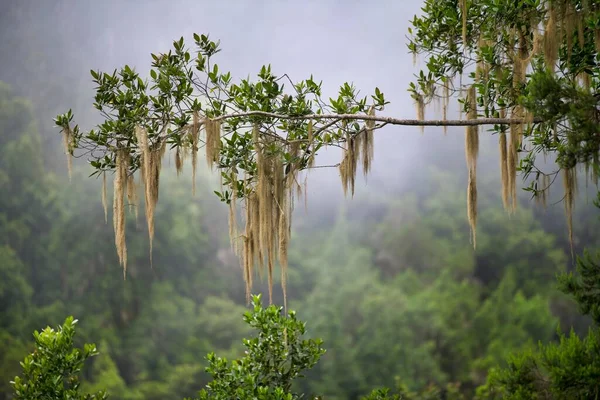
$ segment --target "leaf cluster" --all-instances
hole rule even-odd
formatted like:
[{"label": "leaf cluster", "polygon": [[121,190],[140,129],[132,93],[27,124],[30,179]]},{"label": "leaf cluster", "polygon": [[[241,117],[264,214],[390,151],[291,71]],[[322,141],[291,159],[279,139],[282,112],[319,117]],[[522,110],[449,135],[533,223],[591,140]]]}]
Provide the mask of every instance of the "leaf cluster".
[{"label": "leaf cluster", "polygon": [[79,399],[84,400],[104,399],[108,397],[103,390],[93,394],[80,394],[80,388],[79,375],[84,363],[89,358],[98,354],[95,344],[85,344],[82,349],[73,347],[73,340],[77,321],[69,316],[61,327],[60,325],[57,330],[48,327],[40,332],[34,331],[35,347],[34,352],[27,356],[21,364],[24,375],[16,377],[11,383],[15,392],[15,399],[30,400],[43,398],[54,399]]},{"label": "leaf cluster", "polygon": [[[517,116],[523,112],[532,122],[524,132],[517,149],[521,159],[517,169],[526,177],[534,177],[527,189],[534,197],[542,196],[548,185],[544,183],[564,169],[569,169],[578,164],[584,164],[596,182],[600,144],[597,134],[600,130],[599,115],[599,91],[600,9],[597,2],[582,0],[425,0],[423,14],[413,18],[408,49],[416,55],[421,53],[425,58],[425,72],[421,71],[409,88],[413,98],[419,98],[428,103],[456,94],[466,112],[468,105],[462,97],[466,88],[473,85],[476,89],[479,114],[488,117]],[[557,167],[551,169],[537,158],[539,154],[556,156]],[[497,125],[490,129],[492,133],[506,132],[510,128],[505,125]]]},{"label": "leaf cluster", "polygon": [[272,305],[263,309],[260,296],[253,296],[252,301],[253,311],[245,313],[244,321],[258,331],[258,335],[250,339],[244,339],[243,343],[246,348],[246,356],[238,360],[230,361],[210,353],[207,357],[209,364],[207,371],[214,379],[200,392],[199,399],[258,399],[289,400],[302,398],[301,394],[292,393],[292,382],[302,376],[302,372],[313,367],[325,352],[320,339],[303,339],[302,337],[306,332],[305,323],[297,319],[295,312],[290,311],[287,317],[282,314],[282,308]]}]

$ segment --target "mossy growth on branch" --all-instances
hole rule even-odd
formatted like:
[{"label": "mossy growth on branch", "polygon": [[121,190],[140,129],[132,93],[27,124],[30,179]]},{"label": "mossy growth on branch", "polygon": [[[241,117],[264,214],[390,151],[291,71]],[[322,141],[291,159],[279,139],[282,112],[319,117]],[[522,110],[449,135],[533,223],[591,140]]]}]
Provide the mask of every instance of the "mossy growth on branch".
[{"label": "mossy growth on branch", "polygon": [[[464,112],[473,109],[471,97],[474,87],[479,116],[485,118],[512,118],[513,124],[493,124],[492,133],[499,135],[500,171],[502,184],[501,195],[504,206],[511,214],[517,207],[517,173],[521,172],[525,179],[532,178],[526,188],[542,205],[546,204],[549,188],[562,171],[567,222],[572,242],[572,212],[576,190],[576,169],[581,165],[586,172],[585,178],[598,183],[598,157],[600,150],[600,75],[599,60],[600,38],[600,3],[589,0],[545,0],[530,2],[483,0],[469,0],[453,1],[425,0],[421,15],[413,18],[408,47],[412,53],[425,58],[427,71],[421,71],[409,89],[418,105],[418,118],[424,114],[424,109],[430,103],[448,98],[448,91],[461,97],[468,91],[467,98],[459,98]],[[535,163],[537,154],[553,156],[556,165]],[[469,195],[472,196],[474,174],[469,172]],[[469,222],[474,214],[469,204]]]},{"label": "mossy growth on branch", "polygon": [[[69,159],[76,153],[90,157],[90,164],[105,182],[107,174],[114,172],[113,222],[118,256],[125,273],[127,264],[127,252],[125,236],[125,208],[137,209],[136,173],[144,192],[145,214],[150,244],[150,262],[155,228],[154,213],[158,200],[162,165],[168,149],[173,154],[178,175],[182,170],[186,160],[191,154],[192,190],[194,194],[199,151],[203,148],[208,167],[219,172],[222,190],[215,193],[229,206],[229,231],[232,248],[240,256],[248,296],[251,290],[254,272],[267,272],[270,298],[275,266],[280,265],[284,298],[289,239],[294,205],[302,194],[302,176],[308,169],[322,167],[315,164],[316,154],[324,147],[335,146],[343,149],[343,157],[338,165],[344,190],[353,193],[359,165],[367,176],[373,159],[374,131],[386,124],[376,120],[376,110],[382,110],[386,102],[379,88],[370,98],[358,96],[358,91],[348,83],[341,86],[338,97],[325,102],[321,97],[321,85],[311,78],[295,83],[286,76],[274,76],[269,65],[262,68],[255,83],[245,79],[234,85],[230,73],[221,73],[213,58],[220,48],[205,35],[193,35],[197,50],[194,55],[184,45],[183,38],[173,43],[174,49],[166,54],[154,55],[149,83],[128,66],[110,74],[91,70],[94,82],[98,85],[94,105],[107,120],[96,128],[84,134],[77,125],[71,129],[72,111],[56,117],[56,124],[62,128]],[[107,214],[106,184],[102,183],[102,202]],[[367,116],[361,123],[356,116]],[[244,210],[238,215],[240,204]]]},{"label": "mossy growth on branch", "polygon": [[[323,99],[320,84],[311,77],[294,83],[286,74],[276,76],[268,65],[261,68],[255,81],[244,79],[235,84],[230,73],[221,71],[213,59],[221,48],[206,35],[194,34],[195,52],[186,47],[181,37],[166,54],[154,54],[148,81],[128,66],[110,73],[90,71],[97,88],[94,105],[106,119],[95,129],[85,132],[72,125],[72,111],[58,116],[55,121],[62,130],[68,157],[88,156],[97,176],[114,172],[114,208],[115,241],[120,262],[126,268],[126,250],[123,196],[129,204],[136,202],[135,173],[143,189],[151,257],[155,208],[157,204],[162,161],[169,149],[179,174],[186,160],[191,154],[193,194],[199,153],[203,146],[208,166],[219,173],[222,189],[214,193],[229,206],[229,230],[232,247],[239,256],[248,295],[251,290],[255,272],[267,272],[270,289],[276,264],[280,265],[282,286],[285,298],[286,269],[294,206],[301,197],[308,169],[324,167],[338,167],[343,191],[353,196],[359,167],[367,176],[374,158],[374,132],[387,125],[432,126],[466,126],[466,159],[468,175],[467,216],[472,234],[472,246],[476,246],[477,198],[476,170],[480,125],[490,125],[499,136],[502,203],[509,213],[517,208],[517,173],[534,178],[526,189],[544,204],[551,184],[562,169],[572,171],[565,174],[565,202],[569,228],[576,189],[574,176],[577,165],[583,163],[591,178],[597,181],[600,144],[598,101],[600,6],[588,0],[545,0],[524,4],[507,1],[485,0],[447,1],[425,0],[422,16],[413,18],[409,50],[427,57],[427,73],[421,71],[409,88],[417,107],[417,120],[398,119],[379,115],[387,103],[378,87],[371,96],[361,97],[353,85],[343,83],[336,98]],[[335,165],[316,165],[316,155],[328,146],[342,149],[342,159]],[[558,170],[542,171],[535,162],[538,153],[555,154]],[[446,120],[450,99],[456,96],[467,118],[463,120]],[[432,102],[442,106],[442,120],[425,120],[425,108]],[[106,209],[105,186],[102,199]]]}]

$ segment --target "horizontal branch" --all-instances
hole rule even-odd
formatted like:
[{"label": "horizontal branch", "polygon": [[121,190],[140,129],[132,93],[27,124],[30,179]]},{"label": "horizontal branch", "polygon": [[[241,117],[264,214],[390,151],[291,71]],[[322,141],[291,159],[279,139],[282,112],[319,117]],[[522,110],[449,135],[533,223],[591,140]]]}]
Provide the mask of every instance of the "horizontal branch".
[{"label": "horizontal branch", "polygon": [[248,112],[227,114],[214,118],[214,120],[224,120],[234,118],[253,116],[260,116],[279,119],[290,120],[326,120],[330,119],[347,120],[367,120],[386,123],[391,125],[414,126],[466,126],[489,125],[505,125],[521,123],[541,122],[544,120],[537,118],[533,120],[524,118],[486,118],[463,120],[427,120],[401,119],[374,115],[360,114],[312,114],[300,116],[295,116],[259,111],[252,111]]}]

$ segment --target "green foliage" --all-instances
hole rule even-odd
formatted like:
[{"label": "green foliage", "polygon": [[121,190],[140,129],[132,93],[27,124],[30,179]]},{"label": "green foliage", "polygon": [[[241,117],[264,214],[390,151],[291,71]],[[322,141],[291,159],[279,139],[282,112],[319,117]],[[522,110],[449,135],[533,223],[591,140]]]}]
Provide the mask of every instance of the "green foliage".
[{"label": "green foliage", "polygon": [[[568,169],[580,163],[597,170],[600,142],[597,133],[600,128],[598,114],[600,82],[597,78],[600,71],[598,60],[600,12],[597,2],[574,0],[425,0],[421,14],[412,20],[411,37],[407,47],[415,54],[423,54],[426,59],[426,70],[419,73],[416,82],[411,84],[409,90],[414,98],[422,97],[426,103],[446,96],[446,89],[451,96],[458,93],[462,96],[465,88],[472,85],[476,88],[479,114],[486,117],[498,117],[504,115],[522,118],[528,114],[539,119],[524,131],[525,140],[517,144],[521,160],[518,168],[524,175],[533,177],[527,190],[536,195],[546,188],[546,178],[557,174],[561,168]],[[535,158],[541,153],[555,155],[559,170],[552,170]],[[507,126],[495,125],[492,131],[505,133]],[[548,27],[549,18],[553,21],[554,29]],[[467,103],[462,98],[458,100],[467,109]]]},{"label": "green foliage", "polygon": [[104,399],[109,398],[103,390],[93,394],[82,394],[78,391],[80,386],[79,375],[85,361],[89,358],[98,354],[94,344],[85,344],[82,349],[73,347],[76,320],[69,316],[63,324],[55,330],[49,327],[40,332],[34,331],[35,351],[26,357],[22,363],[23,372],[22,376],[17,376],[12,383],[15,394],[15,399],[32,400],[41,398],[56,399]]},{"label": "green foliage", "polygon": [[252,301],[253,311],[244,315],[245,322],[258,331],[258,336],[251,339],[245,339],[246,357],[230,362],[211,353],[206,357],[210,365],[206,369],[214,379],[200,392],[199,399],[237,399],[288,400],[300,398],[298,394],[292,392],[292,384],[295,379],[303,376],[302,372],[313,367],[325,352],[320,339],[301,339],[306,332],[305,323],[297,320],[295,312],[289,312],[287,317],[283,316],[281,307],[271,306],[263,308],[260,296],[253,296]]},{"label": "green foliage", "polygon": [[560,289],[565,293],[570,295],[574,298],[583,314],[591,316],[597,325],[600,325],[600,286],[599,282],[600,274],[600,266],[598,262],[599,256],[593,257],[587,250],[582,257],[578,257],[577,262],[577,276],[571,272],[567,274],[560,275],[558,279]]},{"label": "green foliage", "polygon": [[489,374],[487,384],[478,389],[478,396],[482,399],[541,399],[545,398],[558,399],[593,399],[600,395],[600,359],[598,355],[600,350],[600,333],[596,327],[589,331],[587,336],[582,339],[573,332],[569,336],[561,335],[559,343],[540,344],[540,350],[514,354],[509,358],[508,367],[503,369],[492,369]]},{"label": "green foliage", "polygon": [[400,400],[404,399],[400,396],[402,395],[394,394],[390,394],[390,389],[386,388],[383,388],[379,389],[375,389],[368,395],[364,397],[363,396],[363,400]]},{"label": "green foliage", "polygon": [[[519,290],[515,280],[516,273],[509,269],[496,290],[480,306],[473,320],[473,329],[477,332],[476,347],[482,346],[486,348],[480,353],[486,356],[474,361],[473,366],[484,377],[489,368],[498,365],[502,365],[511,353],[533,347],[536,341],[550,341],[554,335],[552,327],[556,325],[556,319],[550,312],[548,298],[540,294],[527,297]],[[510,325],[510,329],[505,328]]]},{"label": "green foliage", "polygon": [[409,390],[405,385],[399,383],[395,394],[387,388],[376,389],[367,395],[361,398],[363,400],[442,400],[466,400],[466,397],[460,394],[458,385],[449,384],[445,387],[441,388],[434,385],[429,386],[417,392]]},{"label": "green foliage", "polygon": [[[516,400],[533,399],[590,399],[600,397],[600,328],[596,326],[591,328],[586,336],[581,338],[573,331],[568,335],[561,333],[559,343],[540,343],[537,351],[532,349],[510,355],[507,368],[494,368],[490,370],[486,384],[478,388],[477,393],[479,399],[512,399]],[[563,274],[559,279],[561,290],[571,295],[585,313],[593,313],[598,303],[593,306],[596,293],[600,290],[600,270],[597,258],[593,260],[587,253],[583,258],[577,259],[577,270],[579,274],[576,278],[571,274]]]},{"label": "green foliage", "polygon": [[[94,106],[106,120],[95,129],[85,133],[76,125],[72,127],[73,114],[71,110],[55,118],[55,125],[71,133],[69,152],[95,150],[90,162],[95,174],[116,168],[116,148],[126,149],[131,157],[130,173],[136,172],[140,167],[141,150],[134,131],[136,125],[148,131],[151,148],[157,148],[165,141],[171,148],[199,150],[189,134],[195,112],[202,117],[222,121],[223,135],[216,161],[226,190],[215,192],[222,201],[229,203],[235,190],[237,199],[244,198],[253,188],[258,180],[257,151],[251,127],[257,124],[261,135],[273,141],[265,146],[270,156],[281,158],[282,168],[299,171],[307,169],[311,160],[322,147],[337,146],[364,131],[366,125],[342,120],[335,115],[366,115],[372,107],[379,110],[387,103],[382,92],[377,87],[371,98],[359,97],[357,89],[346,82],[339,88],[339,96],[326,101],[321,98],[321,84],[310,78],[293,83],[287,75],[276,76],[269,65],[262,66],[255,83],[246,78],[235,84],[229,72],[221,72],[219,66],[214,63],[214,56],[220,51],[219,43],[211,40],[208,35],[194,34],[195,53],[187,49],[183,37],[173,42],[173,49],[164,54],[152,54],[153,60],[149,83],[128,65],[112,73],[90,70],[93,80],[97,86]],[[237,180],[244,172],[248,175],[242,180]],[[312,130],[310,134],[308,128],[311,117]],[[296,144],[295,151],[290,148],[292,142]],[[271,114],[283,116],[281,120]]]},{"label": "green foliage", "polygon": [[99,344],[103,350],[103,354],[95,359],[93,364],[87,367],[93,367],[91,371],[92,378],[87,381],[82,382],[81,386],[81,390],[92,393],[97,392],[104,391],[112,397],[122,399],[127,398],[127,385],[120,375],[116,364],[108,352],[108,344],[104,341]]}]

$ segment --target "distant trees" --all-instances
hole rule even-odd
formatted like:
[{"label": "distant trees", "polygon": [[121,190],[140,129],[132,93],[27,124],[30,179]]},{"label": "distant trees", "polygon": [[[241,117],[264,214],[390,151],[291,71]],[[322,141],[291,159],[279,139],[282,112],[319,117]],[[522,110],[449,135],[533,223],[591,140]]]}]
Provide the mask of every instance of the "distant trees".
[{"label": "distant trees", "polygon": [[595,324],[585,336],[581,337],[572,331],[569,335],[561,334],[559,343],[540,343],[537,350],[516,353],[509,356],[507,368],[493,368],[489,373],[486,384],[478,389],[478,396],[482,399],[535,399],[539,398],[562,399],[590,399],[600,396],[600,329],[598,325],[600,321],[598,310],[600,306],[598,295],[600,288],[600,270],[599,257],[587,253],[577,260],[577,274],[564,274],[559,277],[560,289],[576,300],[582,312],[592,316]]},{"label": "distant trees", "polygon": [[[259,295],[253,298],[253,311],[244,313],[244,321],[257,331],[257,335],[243,341],[247,353],[242,359],[230,361],[209,352],[207,370],[214,378],[199,393],[199,399],[270,399],[291,400],[303,397],[292,384],[304,371],[313,368],[325,352],[321,340],[302,339],[306,331],[305,324],[297,319],[292,311],[287,317],[281,314],[282,308],[271,306],[263,308]],[[573,332],[568,336],[561,334],[560,343],[540,344],[537,351],[532,348],[510,355],[507,368],[492,367],[485,384],[477,388],[476,400],[549,398],[554,399],[590,399],[600,394],[600,358],[598,351],[600,344],[600,332],[596,324],[582,340]],[[36,350],[22,362],[23,374],[12,381],[16,399],[53,398],[102,399],[108,396],[101,390],[92,395],[80,395],[79,374],[86,359],[98,354],[94,344],[86,344],[82,350],[73,347],[75,321],[70,317],[56,331],[48,327],[40,333],[35,332]],[[395,338],[396,343],[384,343],[381,337],[364,334],[360,336],[363,343],[346,344],[348,350],[370,351],[369,343],[384,350],[403,353],[394,355],[393,359],[399,361],[412,360],[412,365],[422,367],[413,377],[405,372],[401,376],[415,384],[421,376],[441,382],[434,372],[435,361],[424,363],[422,358],[437,345],[431,342],[429,346],[415,345],[396,333],[386,332],[388,324],[382,321],[370,321],[368,326],[377,327],[376,334]],[[596,261],[587,254],[578,260],[578,275],[564,274],[559,278],[562,290],[575,298],[584,313],[591,314],[598,325],[598,295],[599,269]],[[415,393],[399,381],[396,394],[386,389],[375,390],[363,399],[407,399],[422,400],[447,398],[459,400],[465,398],[459,386],[448,383],[430,386]],[[527,303],[508,305],[503,301],[508,310],[497,310],[505,318],[518,319],[515,309],[528,309],[532,311],[520,322],[531,325],[537,308]],[[491,344],[506,353],[506,340],[517,342],[528,337],[515,334],[515,324],[504,321],[508,335]],[[113,365],[108,358],[97,386],[108,385],[117,390]],[[376,352],[368,354],[372,372],[390,370]],[[454,354],[449,356],[454,368],[459,367],[461,357],[457,352],[466,347],[450,348]],[[406,325],[413,336],[419,327],[409,314]],[[501,325],[500,320],[480,326],[475,322],[475,329],[482,330]],[[456,320],[456,310],[445,313],[439,303],[434,309]],[[426,335],[437,327],[423,325],[424,330],[416,335]],[[437,338],[452,338],[456,336],[447,332]],[[456,334],[469,336],[459,325]],[[489,315],[493,310],[484,306],[481,311]],[[478,341],[474,336],[468,343],[477,345]],[[431,301],[431,296],[424,293],[424,297]],[[455,293],[451,298],[463,298]],[[158,393],[148,393],[150,399]],[[430,321],[437,321],[427,316],[423,316]],[[386,307],[400,305],[387,303]]]}]

